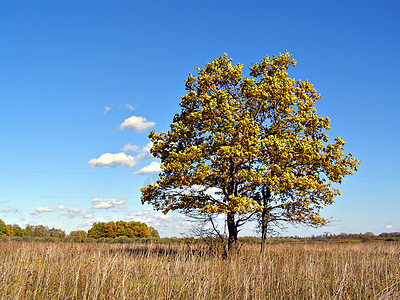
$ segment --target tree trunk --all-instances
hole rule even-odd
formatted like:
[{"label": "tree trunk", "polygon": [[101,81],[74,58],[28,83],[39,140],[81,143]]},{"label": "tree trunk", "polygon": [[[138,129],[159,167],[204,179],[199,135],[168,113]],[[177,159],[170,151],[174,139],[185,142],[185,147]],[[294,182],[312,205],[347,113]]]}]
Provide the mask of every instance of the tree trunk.
[{"label": "tree trunk", "polygon": [[261,253],[263,253],[265,247],[264,247],[267,236],[267,232],[268,228],[267,229],[268,221],[268,211],[266,207],[264,206],[262,213],[261,222],[261,228],[262,226],[261,232],[262,236],[261,245]]},{"label": "tree trunk", "polygon": [[227,214],[227,218],[228,234],[229,234],[228,239],[228,251],[231,255],[231,253],[235,253],[237,250],[237,238],[238,232],[237,225],[235,222],[235,212],[230,212]]},{"label": "tree trunk", "polygon": [[261,219],[261,232],[262,236],[261,245],[261,253],[263,253],[265,247],[265,243],[267,236],[268,229],[269,215],[268,204],[271,196],[271,192],[269,187],[263,187],[262,196],[263,194],[263,207]]}]

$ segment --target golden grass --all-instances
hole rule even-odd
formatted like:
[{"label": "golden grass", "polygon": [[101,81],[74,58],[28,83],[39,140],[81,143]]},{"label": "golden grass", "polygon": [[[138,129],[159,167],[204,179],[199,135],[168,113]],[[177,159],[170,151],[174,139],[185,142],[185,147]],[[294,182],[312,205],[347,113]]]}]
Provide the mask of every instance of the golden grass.
[{"label": "golden grass", "polygon": [[400,244],[387,242],[350,244],[330,243],[299,243],[267,245],[264,257],[260,258],[258,245],[243,245],[240,254],[224,260],[220,255],[207,253],[206,248],[200,245],[150,245],[130,244],[126,245],[106,244],[89,244],[2,242],[0,246],[0,299],[208,299],[396,299],[400,298]]}]

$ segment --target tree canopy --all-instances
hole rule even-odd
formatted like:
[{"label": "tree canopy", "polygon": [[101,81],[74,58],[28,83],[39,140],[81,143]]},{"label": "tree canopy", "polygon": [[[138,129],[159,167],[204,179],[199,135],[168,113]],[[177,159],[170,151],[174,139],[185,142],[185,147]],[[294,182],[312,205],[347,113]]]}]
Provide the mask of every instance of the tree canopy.
[{"label": "tree canopy", "polygon": [[190,74],[186,82],[186,93],[180,102],[181,112],[175,116],[168,132],[158,134],[153,130],[149,136],[153,143],[151,153],[162,161],[162,172],[158,181],[142,189],[142,202],[153,204],[155,208],[166,213],[171,210],[179,210],[184,212],[211,213],[225,213],[229,233],[228,246],[233,247],[237,240],[238,229],[251,215],[259,215],[264,239],[269,227],[282,221],[317,226],[323,226],[328,220],[320,215],[321,208],[332,203],[340,191],[334,184],[340,184],[345,176],[353,174],[360,162],[352,155],[344,153],[345,142],[339,136],[330,143],[326,132],[330,130],[329,117],[318,117],[315,102],[321,97],[310,82],[292,79],[288,75],[288,69],[297,63],[287,51],[278,56],[266,57],[260,62],[249,67],[250,77],[243,76],[241,63],[234,66],[225,54],[198,69],[197,76]]},{"label": "tree canopy", "polygon": [[113,238],[121,236],[126,236],[130,238],[141,237],[159,237],[158,232],[153,227],[149,227],[144,223],[133,221],[127,222],[123,221],[119,221],[115,222],[111,221],[106,223],[104,222],[97,222],[93,223],[92,227],[88,231],[87,236],[92,238],[96,238],[105,237]]}]

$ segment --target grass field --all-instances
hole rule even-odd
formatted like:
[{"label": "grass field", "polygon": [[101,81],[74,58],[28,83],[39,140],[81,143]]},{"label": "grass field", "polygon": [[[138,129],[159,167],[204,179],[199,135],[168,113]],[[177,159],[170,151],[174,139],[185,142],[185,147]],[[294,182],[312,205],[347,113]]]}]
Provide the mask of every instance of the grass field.
[{"label": "grass field", "polygon": [[0,299],[400,299],[400,243],[388,242],[358,243],[287,243],[267,245],[264,257],[260,258],[258,245],[243,245],[239,254],[226,259],[217,253],[210,253],[205,245],[88,244],[52,243],[1,242],[0,247]]}]

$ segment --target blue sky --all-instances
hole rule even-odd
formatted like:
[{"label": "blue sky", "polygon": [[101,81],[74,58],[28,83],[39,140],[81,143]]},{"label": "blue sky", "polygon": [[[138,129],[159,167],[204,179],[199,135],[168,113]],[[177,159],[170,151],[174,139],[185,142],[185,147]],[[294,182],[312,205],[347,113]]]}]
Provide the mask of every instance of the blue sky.
[{"label": "blue sky", "polygon": [[[400,231],[399,160],[400,136],[399,132],[400,42],[399,1],[12,1],[0,3],[0,189],[0,218],[8,224],[41,224],[66,230],[87,229],[93,221],[139,220],[155,226],[163,236],[179,236],[188,224],[179,214],[162,215],[140,204],[140,188],[156,178],[152,173],[137,175],[139,171],[153,163],[151,170],[156,170],[155,160],[148,156],[148,132],[155,127],[157,132],[168,130],[174,114],[179,112],[180,97],[185,93],[184,82],[190,72],[224,53],[247,67],[268,55],[275,55],[288,50],[299,63],[289,71],[290,76],[311,81],[323,97],[317,105],[318,113],[332,119],[330,137],[341,136],[347,143],[347,150],[363,161],[356,176],[345,179],[341,187],[342,194],[333,205],[324,209],[324,215],[334,217],[331,224],[319,230],[289,227],[282,235],[307,235],[324,233]],[[243,235],[255,234],[249,224],[243,231]]]}]

